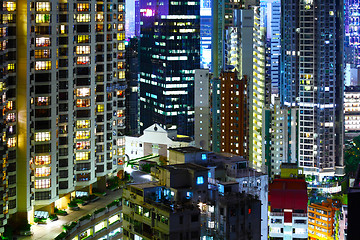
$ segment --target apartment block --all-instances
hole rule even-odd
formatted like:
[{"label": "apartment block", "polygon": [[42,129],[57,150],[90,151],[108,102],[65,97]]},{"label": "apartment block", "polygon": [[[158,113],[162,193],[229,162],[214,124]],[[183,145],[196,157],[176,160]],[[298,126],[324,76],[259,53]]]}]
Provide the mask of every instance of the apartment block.
[{"label": "apartment block", "polygon": [[304,179],[274,179],[272,183],[269,186],[269,235],[270,239],[308,239],[308,226],[307,203],[308,199],[307,194],[307,186]]},{"label": "apartment block", "polygon": [[308,208],[308,230],[310,239],[333,239],[335,232],[335,212],[339,210],[337,202],[331,199],[327,199],[327,200],[320,203],[311,203]]},{"label": "apartment block", "polygon": [[124,28],[125,12],[125,2],[121,0],[113,3],[98,1],[80,1],[76,2],[56,1],[5,1],[0,11],[1,21],[1,61],[0,65],[2,105],[4,123],[2,128],[3,140],[1,144],[3,173],[8,179],[2,184],[5,210],[1,226],[6,225],[6,219],[10,217],[12,222],[16,224],[27,218],[32,223],[34,210],[43,209],[52,213],[56,201],[74,191],[86,188],[88,192],[97,179],[117,170],[124,154],[125,102],[125,32]]}]

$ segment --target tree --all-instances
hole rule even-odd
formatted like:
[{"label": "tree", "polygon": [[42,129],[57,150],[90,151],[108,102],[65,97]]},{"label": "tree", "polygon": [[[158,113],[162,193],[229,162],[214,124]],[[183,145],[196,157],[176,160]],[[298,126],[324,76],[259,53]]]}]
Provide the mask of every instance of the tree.
[{"label": "tree", "polygon": [[357,136],[359,137],[355,137],[352,141],[351,140],[345,149],[344,157],[345,163],[345,169],[346,175],[353,176],[354,176],[357,170],[358,166],[360,162],[360,136]]}]

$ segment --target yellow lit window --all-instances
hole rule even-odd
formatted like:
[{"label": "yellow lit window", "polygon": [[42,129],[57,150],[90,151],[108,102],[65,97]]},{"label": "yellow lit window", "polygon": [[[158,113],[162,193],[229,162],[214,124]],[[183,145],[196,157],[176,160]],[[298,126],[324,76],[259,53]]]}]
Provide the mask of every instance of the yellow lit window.
[{"label": "yellow lit window", "polygon": [[123,12],[124,10],[124,5],[120,4],[118,4],[118,10],[119,12]]},{"label": "yellow lit window", "polygon": [[60,25],[60,34],[66,34],[67,33],[66,28],[68,28],[64,25]]},{"label": "yellow lit window", "polygon": [[90,105],[90,99],[77,99],[77,107],[89,107]]},{"label": "yellow lit window", "polygon": [[90,46],[77,46],[76,49],[76,54],[90,54]]},{"label": "yellow lit window", "polygon": [[13,72],[15,69],[15,64],[13,63],[9,63],[8,66],[8,71],[9,71]]},{"label": "yellow lit window", "polygon": [[104,21],[104,17],[103,14],[96,14],[95,20],[98,22],[103,22]]},{"label": "yellow lit window", "polygon": [[50,6],[50,2],[36,2],[36,11],[49,11],[51,10]]},{"label": "yellow lit window", "polygon": [[90,62],[90,57],[88,56],[80,56],[82,57],[77,57],[77,64],[82,65],[91,63]]},{"label": "yellow lit window", "polygon": [[76,145],[76,149],[79,150],[90,149],[90,141],[80,141],[82,142],[77,142]]},{"label": "yellow lit window", "polygon": [[6,109],[11,110],[13,110],[13,101],[8,101],[6,105]]},{"label": "yellow lit window", "polygon": [[35,50],[35,58],[50,58],[50,49],[43,49],[41,50]]},{"label": "yellow lit window", "polygon": [[[11,11],[15,11],[16,9],[16,3],[14,2],[6,2],[6,8],[5,12],[6,10],[10,12]],[[5,5],[5,2],[4,3]]]},{"label": "yellow lit window", "polygon": [[76,152],[76,160],[88,160],[90,156],[90,152]]},{"label": "yellow lit window", "polygon": [[79,88],[77,89],[76,90],[76,96],[79,97],[85,97],[90,96],[90,88]]},{"label": "yellow lit window", "polygon": [[117,69],[124,69],[125,67],[125,63],[123,62],[118,62],[117,65]]},{"label": "yellow lit window", "polygon": [[51,180],[49,179],[37,179],[39,180],[35,180],[35,189],[51,188],[49,187],[51,187]]},{"label": "yellow lit window", "polygon": [[77,14],[76,21],[79,22],[90,22],[90,14]]},{"label": "yellow lit window", "polygon": [[50,38],[46,37],[39,37],[41,38],[36,38],[36,47],[46,47],[51,46],[51,43]]},{"label": "yellow lit window", "polygon": [[16,137],[11,137],[13,138],[8,138],[7,143],[7,147],[9,148],[17,146],[16,145]]},{"label": "yellow lit window", "polygon": [[124,20],[123,15],[124,14],[119,14],[118,17],[118,21],[120,21],[120,22]]},{"label": "yellow lit window", "polygon": [[88,130],[84,131],[77,131],[76,134],[76,139],[89,139],[91,135],[90,136],[90,131]]},{"label": "yellow lit window", "polygon": [[125,44],[123,43],[118,43],[118,50],[123,51],[121,50],[125,50]]},{"label": "yellow lit window", "polygon": [[51,155],[45,155],[41,156],[35,156],[35,165],[40,165],[51,164]]},{"label": "yellow lit window", "polygon": [[35,100],[35,104],[38,106],[45,106],[49,105],[50,101],[50,98],[48,97],[36,97]]},{"label": "yellow lit window", "polygon": [[7,33],[7,27],[0,27],[0,36],[5,37],[6,37]]},{"label": "yellow lit window", "polygon": [[89,4],[90,3],[78,3],[77,6],[77,11],[81,12],[86,11],[90,11]]},{"label": "yellow lit window", "polygon": [[36,14],[36,23],[49,23],[50,21],[50,14]]},{"label": "yellow lit window", "polygon": [[103,104],[99,104],[98,106],[97,104],[97,112],[104,112],[104,105]]},{"label": "yellow lit window", "polygon": [[124,79],[125,77],[125,71],[122,71],[118,73],[118,78],[120,79]]},{"label": "yellow lit window", "polygon": [[107,227],[106,221],[103,221],[95,225],[94,229],[95,233]]},{"label": "yellow lit window", "polygon": [[42,167],[40,168],[35,168],[35,177],[45,177],[50,175],[51,173],[51,167]]},{"label": "yellow lit window", "polygon": [[117,40],[124,40],[125,38],[125,33],[117,33]]},{"label": "yellow lit window", "polygon": [[90,120],[77,120],[76,123],[76,128],[80,129],[83,128],[89,128],[90,126]]},{"label": "yellow lit window", "polygon": [[2,82],[0,82],[0,92],[3,91],[5,84]]},{"label": "yellow lit window", "polygon": [[90,42],[90,38],[89,35],[78,35],[77,38],[77,43],[88,43]]},{"label": "yellow lit window", "polygon": [[36,61],[35,66],[35,70],[51,70],[51,61]]},{"label": "yellow lit window", "polygon": [[43,141],[47,141],[51,140],[51,136],[50,132],[38,132],[36,133],[35,134],[35,141],[38,142]]}]

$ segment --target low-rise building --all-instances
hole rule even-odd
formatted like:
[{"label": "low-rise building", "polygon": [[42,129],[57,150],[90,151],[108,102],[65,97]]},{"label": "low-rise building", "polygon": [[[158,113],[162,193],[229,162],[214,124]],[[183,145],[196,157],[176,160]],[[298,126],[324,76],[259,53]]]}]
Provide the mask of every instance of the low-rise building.
[{"label": "low-rise building", "polygon": [[334,232],[335,212],[339,210],[336,206],[338,202],[331,199],[327,199],[327,200],[320,203],[311,203],[308,208],[308,227],[309,237],[311,240],[322,239],[334,239]]},{"label": "low-rise building", "polygon": [[307,204],[308,200],[307,193],[307,186],[304,179],[275,179],[269,185],[269,235],[270,239],[308,239],[308,227]]},{"label": "low-rise building", "polygon": [[179,135],[177,135],[176,130],[166,130],[156,123],[151,126],[147,128],[143,131],[143,135],[139,136],[125,136],[125,155],[130,159],[134,159],[139,158],[150,155],[159,155],[160,159],[165,161],[168,157],[168,148],[180,147],[184,147],[188,146],[192,140],[190,137]]}]

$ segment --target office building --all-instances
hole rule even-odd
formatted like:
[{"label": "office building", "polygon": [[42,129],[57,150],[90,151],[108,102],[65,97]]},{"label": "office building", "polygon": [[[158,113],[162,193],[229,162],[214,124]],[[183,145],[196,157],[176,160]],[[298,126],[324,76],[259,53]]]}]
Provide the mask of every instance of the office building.
[{"label": "office building", "polygon": [[123,158],[124,141],[123,137],[125,102],[125,49],[124,38],[125,2],[108,3],[96,1],[76,2],[44,2],[8,1],[1,6],[1,86],[3,116],[2,161],[7,179],[1,187],[5,198],[2,227],[8,217],[13,226],[27,219],[32,222],[34,210],[45,209],[52,212],[59,199],[73,191],[85,188],[90,189],[97,179],[117,170],[118,162]]},{"label": "office building", "polygon": [[[321,179],[325,176],[336,176],[344,174],[343,151],[343,88],[343,6],[341,1],[316,2],[310,1],[301,2],[289,0],[283,0],[281,9],[282,25],[281,35],[282,39],[280,95],[281,105],[298,107],[297,156],[296,160],[307,175],[314,175]],[[317,21],[313,21],[316,17]]]},{"label": "office building", "polygon": [[201,0],[200,3],[200,42],[200,68],[203,69],[211,69],[211,50],[212,28],[212,18],[211,1],[213,0]]},{"label": "office building", "polygon": [[272,183],[269,184],[269,235],[270,239],[308,239],[308,225],[307,204],[308,200],[306,183],[304,179],[274,179]]},{"label": "office building", "polygon": [[157,5],[157,1],[153,0],[140,2],[141,26],[140,51],[140,125],[142,129],[146,128],[155,123],[167,129],[173,128],[177,129],[178,133],[183,135],[194,136],[194,70],[200,68],[200,7],[199,0],[195,1],[182,0],[178,1],[164,1],[162,5]]}]

